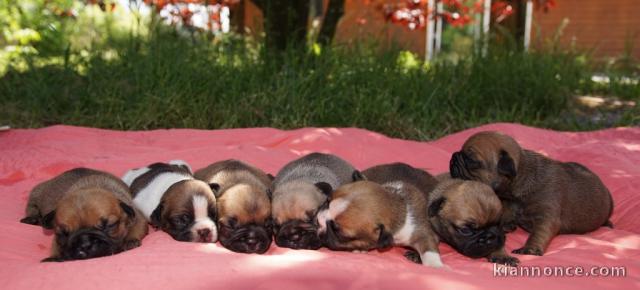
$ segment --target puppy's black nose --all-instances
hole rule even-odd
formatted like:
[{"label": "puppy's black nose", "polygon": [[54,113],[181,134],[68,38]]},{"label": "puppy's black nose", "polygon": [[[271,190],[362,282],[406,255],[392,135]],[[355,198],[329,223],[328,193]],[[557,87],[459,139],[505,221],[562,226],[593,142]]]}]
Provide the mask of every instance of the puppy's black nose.
[{"label": "puppy's black nose", "polygon": [[253,246],[259,242],[258,238],[258,234],[254,231],[249,231],[246,237],[245,241],[247,245]]},{"label": "puppy's black nose", "polygon": [[80,259],[82,259],[87,258],[90,251],[92,247],[92,241],[90,237],[86,235],[84,235],[79,237],[79,242],[77,243],[77,247],[75,252],[75,256]]},{"label": "puppy's black nose", "polygon": [[496,240],[496,236],[495,234],[491,232],[487,232],[487,233],[478,239],[478,242],[482,244],[491,244],[495,242]]}]

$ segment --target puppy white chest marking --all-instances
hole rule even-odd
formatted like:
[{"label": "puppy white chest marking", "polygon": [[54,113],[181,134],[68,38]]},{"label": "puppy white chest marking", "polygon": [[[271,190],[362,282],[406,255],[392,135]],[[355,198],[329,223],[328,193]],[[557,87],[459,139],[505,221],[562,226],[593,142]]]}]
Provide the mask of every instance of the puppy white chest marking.
[{"label": "puppy white chest marking", "polygon": [[436,268],[440,268],[444,267],[444,265],[441,260],[440,255],[439,253],[432,251],[427,251],[421,254],[422,265],[429,266]]},{"label": "puppy white chest marking", "polygon": [[322,211],[317,214],[317,218],[319,225],[319,232],[322,233],[326,231],[326,222],[334,219],[348,208],[350,204],[350,200],[342,198],[338,198],[330,202],[329,208]]},{"label": "puppy white chest marking", "polygon": [[209,229],[211,233],[211,242],[216,242],[218,237],[217,233],[217,229],[214,222],[211,219],[208,214],[209,205],[209,201],[206,197],[199,195],[194,195],[192,200],[194,212],[194,224],[191,228],[192,236],[194,240],[197,240],[199,237],[198,231],[204,229]]},{"label": "puppy white chest marking", "polygon": [[416,227],[415,223],[414,218],[411,211],[407,208],[406,216],[402,228],[394,234],[393,239],[394,237],[394,243],[400,245],[404,245],[406,246],[410,244],[413,233]]},{"label": "puppy white chest marking", "polygon": [[133,169],[126,172],[124,176],[122,178],[123,182],[128,186],[132,186],[131,185],[135,179],[148,172],[151,169],[148,167],[143,167],[141,168]]},{"label": "puppy white chest marking", "polygon": [[168,188],[172,185],[183,180],[194,179],[190,176],[183,173],[167,172],[158,175],[144,188],[139,192],[137,194],[133,201],[135,205],[145,216],[149,220],[152,213],[158,205],[162,197]]}]

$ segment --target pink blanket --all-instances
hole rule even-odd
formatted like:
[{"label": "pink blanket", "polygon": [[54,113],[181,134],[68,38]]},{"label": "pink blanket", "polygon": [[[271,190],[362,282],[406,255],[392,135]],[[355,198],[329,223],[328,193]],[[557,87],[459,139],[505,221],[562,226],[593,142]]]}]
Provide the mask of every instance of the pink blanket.
[{"label": "pink blanket", "polygon": [[[5,289],[63,288],[68,289],[233,288],[256,289],[505,289],[640,289],[640,128],[622,128],[586,133],[562,133],[510,124],[493,124],[455,134],[433,142],[415,142],[388,138],[379,134],[359,129],[311,128],[287,131],[266,128],[205,131],[201,130],[161,130],[142,132],[124,132],[65,126],[57,126],[32,130],[13,130],[0,133],[0,288]],[[203,244],[176,242],[163,232],[153,232],[143,240],[141,247],[118,255],[90,260],[59,263],[39,263],[40,259],[48,256],[52,236],[38,227],[19,223],[30,189],[36,184],[73,167],[84,166],[105,170],[121,176],[127,169],[158,161],[183,158],[196,169],[221,159],[234,158],[245,160],[273,174],[289,161],[310,152],[319,151],[337,154],[362,169],[375,164],[402,161],[436,174],[447,170],[451,153],[459,149],[466,138],[478,130],[498,130],[514,136],[523,146],[560,160],[582,162],[600,176],[614,195],[615,207],[612,219],[616,229],[602,228],[587,235],[566,235],[555,238],[544,257],[519,256],[522,265],[535,272],[535,266],[543,276],[551,271],[579,266],[589,272],[594,266],[599,273],[621,271],[611,267],[624,267],[625,277],[557,277],[506,277],[495,274],[493,264],[464,257],[443,244],[440,248],[443,260],[451,269],[445,270],[428,268],[405,260],[400,249],[359,254],[323,250],[315,251],[282,249],[273,245],[264,256],[233,253],[216,244]],[[506,246],[509,251],[522,246],[527,236],[525,232],[520,230],[508,235]]]}]

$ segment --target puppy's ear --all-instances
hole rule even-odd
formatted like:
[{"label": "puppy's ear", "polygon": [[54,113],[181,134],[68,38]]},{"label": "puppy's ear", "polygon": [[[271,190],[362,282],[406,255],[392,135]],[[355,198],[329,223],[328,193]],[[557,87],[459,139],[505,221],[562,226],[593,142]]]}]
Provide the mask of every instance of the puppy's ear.
[{"label": "puppy's ear", "polygon": [[428,216],[431,217],[437,216],[442,208],[444,203],[446,200],[447,199],[443,197],[439,197],[430,204],[428,210]]},{"label": "puppy's ear", "polygon": [[380,248],[387,248],[393,246],[393,235],[385,230],[385,229],[384,225],[380,224],[378,226],[379,235],[377,243],[377,247]]},{"label": "puppy's ear", "polygon": [[217,221],[217,209],[215,204],[210,203],[209,205],[208,212],[208,216],[213,222]]},{"label": "puppy's ear", "polygon": [[121,201],[119,204],[123,211],[128,215],[129,219],[134,219],[136,216],[135,210],[132,207],[125,203]]},{"label": "puppy's ear", "polygon": [[221,194],[220,193],[220,185],[217,183],[210,183],[209,186],[213,192],[216,198],[219,198]]},{"label": "puppy's ear", "polygon": [[163,203],[161,202],[152,213],[150,217],[150,221],[153,226],[156,227],[160,227],[161,223],[161,217],[163,209]]},{"label": "puppy's ear", "polygon": [[192,172],[190,167],[187,165],[180,165],[180,167],[181,167],[187,171],[190,175],[193,175],[193,172]]},{"label": "puppy's ear", "polygon": [[320,189],[322,193],[328,197],[332,195],[331,194],[333,191],[333,189],[330,184],[329,184],[325,182],[319,182],[314,185],[319,189]]},{"label": "puppy's ear", "polygon": [[355,170],[354,171],[352,174],[352,178],[354,182],[357,181],[367,180],[366,179],[366,177],[360,172],[361,171]]},{"label": "puppy's ear", "polygon": [[499,160],[497,166],[498,173],[505,176],[509,178],[514,178],[516,175],[516,171],[515,164],[513,160],[506,151],[502,150],[500,152]]},{"label": "puppy's ear", "polygon": [[42,216],[41,222],[41,226],[46,229],[53,229],[53,222],[55,218],[56,210],[52,211],[43,217]]}]

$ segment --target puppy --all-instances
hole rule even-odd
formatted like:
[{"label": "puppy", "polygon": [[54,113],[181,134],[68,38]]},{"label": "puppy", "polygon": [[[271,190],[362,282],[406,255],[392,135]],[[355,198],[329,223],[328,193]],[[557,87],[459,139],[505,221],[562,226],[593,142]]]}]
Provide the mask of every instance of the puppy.
[{"label": "puppy", "polygon": [[427,213],[427,199],[424,193],[415,187],[407,183],[398,182],[386,183],[384,186],[371,181],[358,181],[340,187],[333,192],[331,201],[328,208],[318,213],[319,232],[324,243],[327,247],[333,250],[364,251],[387,248],[395,245],[409,247],[419,252],[422,264],[434,267],[443,267],[438,250],[438,238],[429,225]]},{"label": "puppy", "polygon": [[95,258],[114,254],[137,247],[142,239],[147,233],[147,224],[142,216],[133,206],[128,187],[116,177],[108,173],[85,168],[77,168],[65,172],[58,176],[35,187],[30,194],[26,210],[26,216],[21,222],[55,229],[55,236],[52,243],[51,256],[43,261],[62,261]]},{"label": "puppy", "polygon": [[505,238],[505,233],[500,225],[502,210],[501,202],[491,188],[485,184],[480,182],[457,179],[451,179],[446,172],[447,177],[437,177],[440,181],[433,191],[429,195],[429,202],[428,213],[431,226],[441,239],[463,255],[474,258],[486,257],[490,262],[514,266],[518,266],[519,260],[508,255],[504,250]]},{"label": "puppy", "polygon": [[217,198],[218,222],[220,229],[220,241],[224,247],[236,252],[247,253],[265,253],[270,246],[272,239],[271,205],[268,190],[271,185],[271,178],[262,171],[252,166],[237,160],[226,160],[214,163],[205,168],[198,170],[195,174],[196,178],[205,182],[215,189],[215,193]]},{"label": "puppy", "polygon": [[513,253],[532,255],[543,255],[551,240],[558,234],[581,234],[595,230],[601,226],[611,226],[609,219],[612,213],[613,205],[611,194],[598,177],[587,168],[577,163],[556,161],[534,152],[522,149],[512,137],[496,132],[481,132],[472,136],[464,143],[462,150],[453,154],[450,164],[451,177],[479,181],[489,185],[503,202],[505,209],[503,220],[504,227],[515,229],[511,224],[516,224],[530,233],[524,247],[514,250]]},{"label": "puppy", "polygon": [[351,165],[337,156],[319,153],[312,153],[289,163],[282,168],[273,181],[272,192],[272,214],[274,221],[274,229],[275,241],[278,246],[296,249],[318,249],[322,245],[317,232],[318,227],[316,215],[321,208],[328,206],[328,199],[333,189],[350,182],[361,179],[359,172]]},{"label": "puppy", "polygon": [[438,183],[435,177],[425,171],[413,167],[404,163],[393,163],[380,165],[369,168],[362,172],[365,179],[376,182],[380,184],[391,183],[405,183],[413,185],[426,195],[433,190]]},{"label": "puppy", "polygon": [[215,242],[217,238],[217,228],[215,224],[216,214],[216,198],[211,188],[206,183],[194,179],[189,166],[183,161],[176,160],[168,163],[155,163],[145,167],[131,170],[123,176],[123,180],[130,184],[134,203],[152,225],[171,235],[175,240],[191,242]]}]

